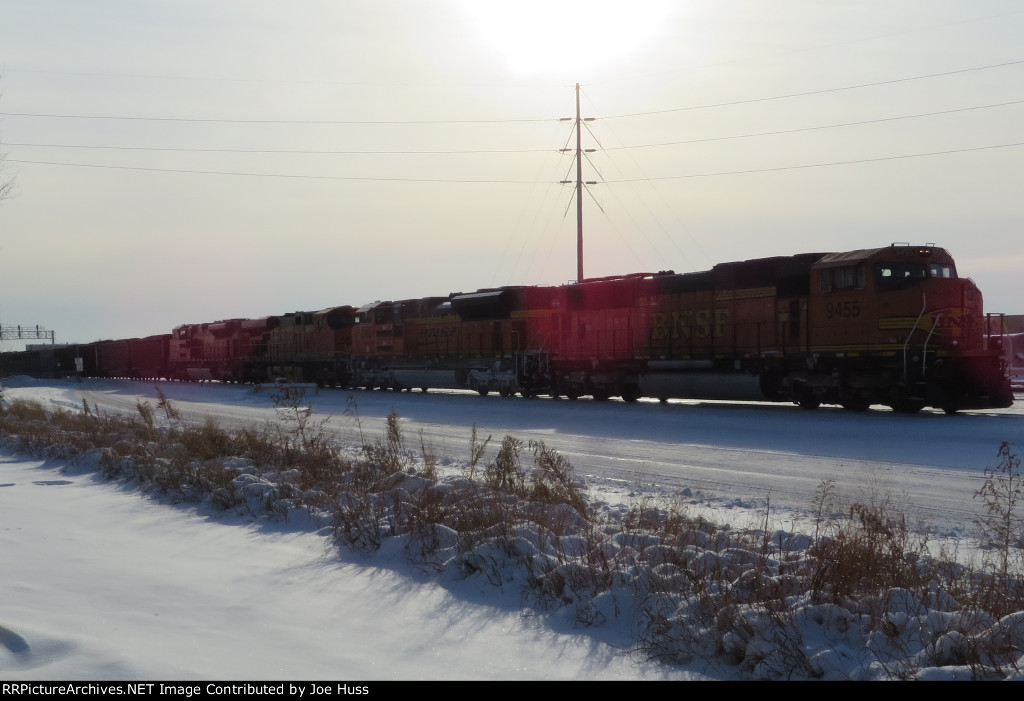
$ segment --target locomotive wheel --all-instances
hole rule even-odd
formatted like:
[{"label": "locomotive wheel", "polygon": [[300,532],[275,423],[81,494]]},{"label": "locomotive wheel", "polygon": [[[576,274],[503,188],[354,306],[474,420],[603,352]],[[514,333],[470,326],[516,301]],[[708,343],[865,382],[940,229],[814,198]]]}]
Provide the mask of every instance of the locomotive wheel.
[{"label": "locomotive wheel", "polygon": [[948,416],[956,413],[958,409],[957,401],[953,391],[945,387],[939,386],[931,386],[929,389],[929,395],[930,403],[934,406],[942,409]]},{"label": "locomotive wheel", "polygon": [[812,390],[803,384],[799,384],[793,388],[794,402],[803,409],[808,410],[816,410],[821,404],[820,398],[815,395]]},{"label": "locomotive wheel", "polygon": [[855,412],[863,412],[868,410],[870,406],[870,402],[866,399],[856,398],[857,399],[852,399],[842,403],[841,405],[845,410]]},{"label": "locomotive wheel", "polygon": [[818,409],[821,405],[821,401],[813,396],[808,395],[800,398],[797,403],[802,409],[810,411]]},{"label": "locomotive wheel", "polygon": [[482,396],[487,396],[489,392],[489,390],[485,387],[479,387],[477,390],[479,395]]},{"label": "locomotive wheel", "polygon": [[608,391],[604,389],[595,389],[592,393],[593,400],[602,401],[606,401],[609,399],[610,395]]},{"label": "locomotive wheel", "polygon": [[632,387],[623,390],[621,396],[623,400],[628,403],[633,403],[637,401],[640,395],[638,388]]},{"label": "locomotive wheel", "polygon": [[895,403],[892,407],[893,411],[897,413],[912,415],[917,413],[924,407],[925,403],[920,400],[914,400],[906,399]]}]

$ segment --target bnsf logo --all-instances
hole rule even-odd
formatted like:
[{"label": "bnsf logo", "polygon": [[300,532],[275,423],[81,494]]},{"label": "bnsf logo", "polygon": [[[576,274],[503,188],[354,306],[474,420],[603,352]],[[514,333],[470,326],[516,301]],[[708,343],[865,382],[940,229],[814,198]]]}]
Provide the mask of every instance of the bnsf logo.
[{"label": "bnsf logo", "polygon": [[653,340],[669,338],[707,338],[711,336],[720,337],[724,336],[724,325],[728,320],[728,308],[719,308],[717,309],[702,309],[663,313],[659,312],[652,314],[652,323],[651,336]]},{"label": "bnsf logo", "polygon": [[974,326],[971,322],[971,317],[965,314],[963,309],[951,310],[953,309],[932,314],[929,327],[934,329],[934,333],[949,336],[962,336],[965,330],[970,330]]}]

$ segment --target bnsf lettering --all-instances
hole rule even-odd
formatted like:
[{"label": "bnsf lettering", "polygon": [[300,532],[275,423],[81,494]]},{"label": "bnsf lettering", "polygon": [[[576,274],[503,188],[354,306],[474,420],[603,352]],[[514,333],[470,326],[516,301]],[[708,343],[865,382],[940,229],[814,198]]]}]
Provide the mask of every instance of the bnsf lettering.
[{"label": "bnsf lettering", "polygon": [[652,340],[658,340],[668,338],[676,339],[681,338],[707,338],[712,335],[716,337],[724,337],[724,325],[728,319],[728,308],[716,308],[663,313],[659,312],[652,314]]},{"label": "bnsf lettering", "polygon": [[434,340],[452,337],[459,334],[459,327],[429,327],[420,329],[420,338],[426,340]]}]

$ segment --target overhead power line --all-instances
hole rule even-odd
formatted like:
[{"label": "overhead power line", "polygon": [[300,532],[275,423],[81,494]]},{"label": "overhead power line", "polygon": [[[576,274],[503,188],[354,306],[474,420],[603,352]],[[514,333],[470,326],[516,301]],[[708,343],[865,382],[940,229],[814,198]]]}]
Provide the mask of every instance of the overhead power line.
[{"label": "overhead power line", "polygon": [[469,124],[533,123],[559,121],[552,118],[490,119],[409,120],[305,120],[283,119],[233,119],[211,118],[159,117],[110,115],[98,115],[16,112],[0,112],[0,116],[61,119],[137,121],[195,123],[260,124],[334,125],[424,125]]},{"label": "overhead power line", "polygon": [[878,157],[841,161],[750,169],[667,176],[659,176],[639,178],[627,178],[605,181],[610,184],[619,183],[682,179],[771,172],[848,165],[899,160],[991,150],[1024,146],[1024,141],[1015,143],[1003,144],[920,153]]},{"label": "overhead power line", "polygon": [[549,153],[556,151],[555,149],[494,149],[472,150],[467,149],[437,150],[302,150],[280,149],[246,149],[155,147],[66,144],[14,142],[1,142],[4,146],[97,150],[166,152],[247,154],[280,155],[452,155],[477,154]]},{"label": "overhead power line", "polygon": [[[336,125],[422,125],[532,123],[560,121],[554,118],[483,119],[397,120],[306,120],[284,119],[243,119],[101,115],[22,112],[12,112],[4,111],[0,116],[61,119],[107,120],[201,123]],[[659,110],[609,115],[598,119],[616,119],[664,114],[777,100],[894,84],[1024,64],[1024,59],[1000,63],[895,79],[779,95]]]},{"label": "overhead power line", "polygon": [[719,107],[747,104],[770,101],[872,87],[887,85],[959,74],[1016,65],[1024,64],[1024,59],[1001,63],[967,68],[943,72],[896,79],[809,91],[715,103],[652,111],[628,113],[605,116],[600,119],[618,119],[632,117],[657,115]]},{"label": "overhead power line", "polygon": [[[524,184],[535,185],[543,181],[496,179],[413,178],[405,177],[340,176],[299,174],[262,173],[142,167],[43,161],[7,158],[6,162],[13,163],[67,167],[192,174],[320,180],[387,182],[443,183],[458,184]],[[958,149],[830,162],[704,173],[637,178],[625,178],[603,181],[609,184],[722,176],[837,166],[908,159],[992,150],[1024,146],[1024,142],[1017,142]],[[551,184],[561,184],[561,181],[551,181]]]},{"label": "overhead power line", "polygon": [[[250,154],[277,155],[425,155],[518,154],[551,153],[557,149],[457,149],[391,150],[307,149],[260,149],[159,147],[17,142],[2,142],[2,146],[15,147],[156,152]],[[945,115],[1024,104],[1024,99],[1006,102],[864,120],[769,131],[663,142],[604,147],[599,150],[607,151],[682,145],[833,129]]]},{"label": "overhead power line", "polygon": [[666,142],[608,147],[601,149],[607,151],[640,148],[644,148],[701,143],[737,139],[787,134],[880,123],[959,113],[976,110],[1024,104],[1024,100],[1017,100],[1008,102],[938,111],[865,120],[780,130],[714,137]]},{"label": "overhead power line", "polygon": [[13,163],[80,168],[87,168],[189,174],[296,179],[351,181],[408,182],[432,183],[475,184],[536,184],[536,182],[527,180],[487,179],[422,178],[402,177],[339,176],[327,175],[268,173],[256,173],[252,172],[162,168],[130,166],[43,161],[7,158],[4,162]]}]

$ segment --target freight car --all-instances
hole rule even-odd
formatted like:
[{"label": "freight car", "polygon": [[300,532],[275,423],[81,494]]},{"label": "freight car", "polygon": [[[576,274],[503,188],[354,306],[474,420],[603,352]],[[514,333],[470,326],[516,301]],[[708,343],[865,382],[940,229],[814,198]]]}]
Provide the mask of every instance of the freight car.
[{"label": "freight car", "polygon": [[161,334],[148,337],[116,340],[106,340],[74,346],[74,361],[63,363],[63,374],[68,375],[145,380],[171,379],[168,370],[168,359],[170,334]]},{"label": "freight car", "polygon": [[82,375],[95,376],[95,365],[91,361],[94,357],[94,353],[86,352],[87,359],[83,359],[83,350],[89,347],[76,344],[37,345],[32,344],[24,351],[11,351],[0,353],[0,376],[25,375],[44,378],[57,378]]},{"label": "freight car", "polygon": [[[811,410],[826,402],[859,412],[877,403],[908,414],[929,405],[945,410],[1009,407],[1013,398],[1007,371],[1007,341],[1000,322],[983,312],[981,293],[971,280],[959,277],[952,257],[940,247],[894,244],[888,247],[839,253],[810,253],[719,264],[707,271],[679,274],[669,271],[590,279],[570,285],[503,287],[437,297],[371,303],[358,309],[346,306],[253,319],[235,319],[179,326],[169,335],[122,341],[104,341],[75,348],[82,374],[92,376],[257,382],[283,377],[325,385],[400,390],[445,388],[511,395],[636,400],[640,397],[775,401],[791,401]],[[0,358],[5,368],[24,368],[34,363],[65,366],[69,359],[35,351],[35,355]]]}]

